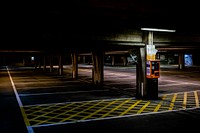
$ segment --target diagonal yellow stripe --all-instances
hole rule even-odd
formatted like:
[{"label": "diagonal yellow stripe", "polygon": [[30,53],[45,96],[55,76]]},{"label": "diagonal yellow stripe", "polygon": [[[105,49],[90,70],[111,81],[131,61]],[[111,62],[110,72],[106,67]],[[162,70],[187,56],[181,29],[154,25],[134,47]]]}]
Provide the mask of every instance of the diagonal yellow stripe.
[{"label": "diagonal yellow stripe", "polygon": [[91,109],[92,108],[98,105],[103,102],[105,101],[103,100],[99,102],[98,102],[92,106],[88,107],[90,108],[83,109],[83,110],[76,113],[72,115],[69,116],[71,117],[67,117],[67,118],[60,121],[61,122],[63,122],[72,118],[75,116],[77,116],[79,114]]},{"label": "diagonal yellow stripe", "polygon": [[153,112],[157,112],[161,106],[163,102],[164,99],[165,101],[165,99],[167,95],[163,95],[162,100],[162,101],[160,101],[156,107]]},{"label": "diagonal yellow stripe", "polygon": [[[62,107],[55,109],[51,111],[49,111],[41,115],[38,115],[38,116],[31,119],[31,120],[35,120],[38,119],[38,118],[46,115],[56,111],[66,107],[66,106],[62,106]],[[59,104],[54,104],[56,105],[52,105],[48,107],[43,108],[40,110],[34,112],[30,114],[30,115],[34,113],[41,112],[46,109],[57,106]],[[74,104],[75,103],[71,103],[67,105],[68,106],[70,106]],[[40,107],[41,107],[41,106],[40,105]]]},{"label": "diagonal yellow stripe", "polygon": [[[42,123],[48,122],[50,120],[54,118],[56,118],[61,115],[66,114],[64,113],[72,111],[78,108],[86,105],[90,103],[91,102],[87,102],[85,103],[80,106],[78,106],[70,110],[64,111],[64,112],[54,116],[55,117],[51,117],[47,119],[45,119],[45,120],[38,123],[37,122],[37,126],[38,125]],[[61,107],[63,108],[67,107],[65,106]],[[76,103],[71,103],[71,105],[74,104]],[[62,108],[57,108],[59,109],[55,109],[58,110]],[[68,106],[68,105],[67,104],[67,106]],[[35,124],[35,125],[36,125],[36,124]]]},{"label": "diagonal yellow stripe", "polygon": [[139,114],[150,104],[150,101],[149,101],[136,113]]},{"label": "diagonal yellow stripe", "polygon": [[80,120],[84,120],[92,116],[93,115],[94,115],[106,108],[115,103],[117,100],[116,100],[114,101],[113,101],[108,104],[102,108],[101,108],[98,110],[83,118]]},{"label": "diagonal yellow stripe", "polygon": [[177,93],[175,93],[170,104],[169,110],[172,110],[174,106],[174,103],[176,99],[177,95]]},{"label": "diagonal yellow stripe", "polygon": [[21,112],[24,119],[24,121],[26,125],[26,126],[30,126],[30,124],[24,109],[23,107],[20,107]]},{"label": "diagonal yellow stripe", "polygon": [[197,107],[199,107],[199,101],[197,91],[194,91],[195,98],[196,106]]},{"label": "diagonal yellow stripe", "polygon": [[120,114],[120,116],[122,116],[128,112],[138,104],[143,100],[139,100],[131,106],[125,111]]},{"label": "diagonal yellow stripe", "polygon": [[115,110],[122,106],[124,104],[130,101],[132,99],[129,99],[123,102],[119,105],[111,110],[107,113],[102,116],[103,117],[105,117]]},{"label": "diagonal yellow stripe", "polygon": [[183,104],[183,108],[186,109],[187,99],[187,92],[184,92],[184,97]]}]

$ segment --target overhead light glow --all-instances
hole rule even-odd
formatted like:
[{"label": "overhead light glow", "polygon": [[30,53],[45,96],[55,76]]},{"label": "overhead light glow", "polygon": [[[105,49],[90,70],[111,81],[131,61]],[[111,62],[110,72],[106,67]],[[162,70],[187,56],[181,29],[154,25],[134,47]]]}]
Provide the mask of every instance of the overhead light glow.
[{"label": "overhead light glow", "polygon": [[150,31],[155,31],[168,32],[175,32],[175,30],[164,29],[150,28],[141,28],[141,30]]}]

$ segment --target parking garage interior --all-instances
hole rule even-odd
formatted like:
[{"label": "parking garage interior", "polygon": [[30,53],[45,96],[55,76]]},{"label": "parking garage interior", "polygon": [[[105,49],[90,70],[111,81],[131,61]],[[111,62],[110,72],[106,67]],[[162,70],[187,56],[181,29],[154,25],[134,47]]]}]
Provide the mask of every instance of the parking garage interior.
[{"label": "parking garage interior", "polygon": [[[168,132],[172,130],[184,128],[191,131],[198,129],[194,120],[199,120],[200,74],[200,63],[199,59],[200,53],[200,30],[197,4],[191,4],[182,2],[181,6],[172,1],[164,2],[152,2],[148,1],[140,2],[136,0],[114,1],[90,1],[85,2],[81,1],[71,2],[67,4],[56,3],[41,5],[40,4],[23,6],[21,4],[5,6],[6,12],[3,16],[3,24],[5,28],[2,31],[2,44],[0,50],[0,90],[1,102],[4,108],[1,110],[2,126],[0,132],[11,132],[15,130],[21,133],[58,132],[74,132],[81,129],[88,132],[96,130],[104,132],[108,131],[123,132]],[[147,54],[147,47],[150,45],[155,47],[156,52],[154,60],[148,60],[151,62],[157,61],[159,65],[159,74],[152,78],[147,77]],[[144,27],[175,30],[175,32],[143,31]],[[133,122],[137,126],[131,126]],[[193,125],[188,126],[189,123]]]}]

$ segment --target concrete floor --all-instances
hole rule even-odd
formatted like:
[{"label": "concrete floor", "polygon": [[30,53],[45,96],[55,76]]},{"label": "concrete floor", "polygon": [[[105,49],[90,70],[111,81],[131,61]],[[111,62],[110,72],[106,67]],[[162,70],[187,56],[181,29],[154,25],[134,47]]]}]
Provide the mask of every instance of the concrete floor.
[{"label": "concrete floor", "polygon": [[[200,120],[200,111],[197,105],[180,110],[164,111],[153,113],[152,112],[136,115],[129,115],[122,117],[108,117],[104,119],[87,120],[78,122],[61,123],[54,121],[54,123],[40,126],[40,124],[34,126],[30,124],[30,118],[26,118],[29,114],[29,112],[38,112],[34,110],[28,112],[26,109],[32,107],[40,108],[45,105],[56,105],[58,104],[80,102],[80,103],[93,101],[97,100],[101,101],[110,99],[110,100],[131,98],[135,100],[135,91],[136,87],[135,80],[135,66],[130,66],[126,67],[120,66],[116,67],[105,66],[104,75],[104,83],[103,87],[99,87],[92,85],[91,65],[79,65],[79,79],[75,80],[71,78],[71,70],[70,66],[64,66],[64,74],[61,76],[57,75],[57,71],[56,66],[51,74],[49,71],[44,72],[41,70],[35,70],[32,68],[13,68],[8,70],[2,67],[0,71],[0,79],[1,83],[0,88],[1,103],[2,107],[1,112],[1,124],[0,132],[4,133],[15,131],[15,132],[26,133],[28,128],[30,133],[31,131],[37,133],[72,132],[85,131],[90,132],[94,132],[98,131],[103,132],[145,132],[168,132],[187,130],[189,131],[198,130],[197,121]],[[187,68],[183,70],[177,70],[178,66],[161,66],[161,77],[159,78],[158,93],[159,97],[166,95],[172,95],[187,92],[189,97],[189,92],[197,92],[197,97],[199,97],[200,83],[200,71],[199,67]],[[42,115],[35,113],[38,115],[31,115],[35,119]],[[48,118],[48,119],[55,118],[54,116]],[[193,100],[197,100],[197,98],[193,98]]]}]

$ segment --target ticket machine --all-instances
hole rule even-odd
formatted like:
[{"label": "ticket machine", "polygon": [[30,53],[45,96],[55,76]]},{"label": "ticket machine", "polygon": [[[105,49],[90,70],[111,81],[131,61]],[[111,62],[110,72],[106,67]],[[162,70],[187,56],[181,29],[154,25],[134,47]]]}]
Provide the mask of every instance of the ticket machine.
[{"label": "ticket machine", "polygon": [[147,60],[146,67],[146,71],[147,87],[147,95],[148,99],[158,99],[158,79],[160,76],[160,60],[156,60],[157,59],[153,60]]},{"label": "ticket machine", "polygon": [[149,78],[159,78],[160,76],[160,60],[147,60],[146,69],[146,77]]}]

